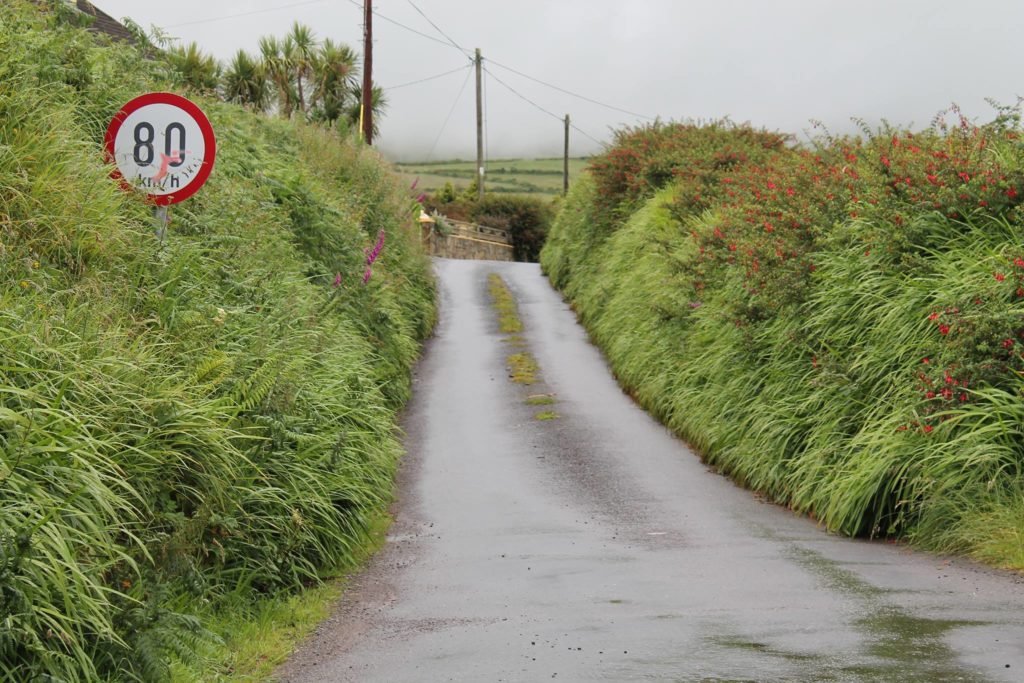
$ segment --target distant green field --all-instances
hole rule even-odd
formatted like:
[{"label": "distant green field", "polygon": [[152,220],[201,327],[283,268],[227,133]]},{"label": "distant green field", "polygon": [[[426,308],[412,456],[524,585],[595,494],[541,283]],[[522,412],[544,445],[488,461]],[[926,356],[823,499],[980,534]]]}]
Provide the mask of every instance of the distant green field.
[{"label": "distant green field", "polygon": [[[507,159],[491,160],[486,164],[485,187],[490,192],[521,194],[536,194],[554,196],[561,193],[563,185],[563,160],[559,158],[542,159]],[[463,189],[469,186],[474,177],[475,161],[451,160],[449,161],[404,163],[396,164],[397,169],[411,183],[419,177],[417,189],[428,194],[435,192],[449,182],[457,189]],[[569,162],[570,183],[587,166],[588,158],[571,158]]]}]

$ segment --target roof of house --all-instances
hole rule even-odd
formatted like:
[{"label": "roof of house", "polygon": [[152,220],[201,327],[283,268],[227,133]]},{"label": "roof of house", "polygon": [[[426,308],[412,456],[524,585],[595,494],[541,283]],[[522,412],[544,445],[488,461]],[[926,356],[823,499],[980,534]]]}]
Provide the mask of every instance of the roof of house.
[{"label": "roof of house", "polygon": [[87,0],[76,0],[75,4],[78,10],[94,18],[87,30],[99,33],[107,34],[118,40],[134,43],[136,39],[131,32],[123,25],[112,17],[101,10]]}]

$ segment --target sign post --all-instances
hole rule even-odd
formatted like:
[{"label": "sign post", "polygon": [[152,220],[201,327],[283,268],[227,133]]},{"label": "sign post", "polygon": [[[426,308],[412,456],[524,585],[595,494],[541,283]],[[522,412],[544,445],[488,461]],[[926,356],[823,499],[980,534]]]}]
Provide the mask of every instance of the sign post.
[{"label": "sign post", "polygon": [[216,141],[212,127],[206,115],[188,99],[172,93],[147,93],[128,102],[114,116],[105,134],[105,145],[108,158],[115,166],[112,176],[119,181],[126,191],[142,191],[157,208],[158,233],[162,241],[167,221],[167,206],[184,200],[195,194],[206,181],[212,170],[216,154]]}]

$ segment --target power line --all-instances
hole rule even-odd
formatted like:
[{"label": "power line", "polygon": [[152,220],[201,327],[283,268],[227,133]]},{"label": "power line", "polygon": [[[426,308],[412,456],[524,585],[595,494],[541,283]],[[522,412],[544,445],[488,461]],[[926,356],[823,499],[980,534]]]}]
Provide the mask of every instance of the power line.
[{"label": "power line", "polygon": [[306,1],[293,3],[285,5],[222,16],[199,20],[190,21],[167,25],[163,28],[172,28],[213,22],[275,11],[325,2],[327,0],[304,0]]},{"label": "power line", "polygon": [[[563,117],[557,115],[546,109],[517,91],[484,67],[484,71],[500,84],[511,92],[536,108],[561,122],[564,121]],[[606,144],[585,132],[574,124],[570,123],[571,128],[575,130],[585,137],[600,145]]]},{"label": "power line", "polygon": [[449,43],[464,53],[468,56],[470,55],[469,51],[463,48],[449,36],[436,24],[411,0],[407,0],[408,4],[414,8],[435,30],[448,40]]},{"label": "power line", "polygon": [[441,78],[445,76],[453,74],[472,67],[472,64],[461,66],[455,69],[431,76],[389,87],[383,88],[383,90],[388,91],[422,83]]},{"label": "power line", "polygon": [[650,120],[656,120],[656,118],[637,113],[595,100],[586,96],[570,91],[555,85],[536,78],[512,68],[499,63],[491,59],[487,60],[492,64],[523,77],[563,93],[605,108],[634,116],[640,118]]},{"label": "power line", "polygon": [[427,156],[426,161],[430,160],[444,131],[454,112],[469,81],[472,71],[467,68],[466,76],[449,112],[443,123]]},{"label": "power line", "polygon": [[[445,40],[440,39],[436,37],[413,28],[384,15],[374,9],[372,14],[381,19],[422,37],[448,47],[452,47],[452,44]],[[362,3],[357,0],[348,0],[349,3],[359,8],[363,7]]]}]

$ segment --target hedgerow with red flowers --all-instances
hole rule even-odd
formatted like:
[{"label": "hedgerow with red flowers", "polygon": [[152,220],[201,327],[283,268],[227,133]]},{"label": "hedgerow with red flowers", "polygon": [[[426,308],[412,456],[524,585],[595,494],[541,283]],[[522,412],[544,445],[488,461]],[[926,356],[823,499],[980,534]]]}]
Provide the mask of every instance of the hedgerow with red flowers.
[{"label": "hedgerow with red flowers", "polygon": [[1018,110],[1001,108],[991,123],[974,124],[953,107],[925,130],[865,129],[857,136],[821,135],[804,145],[786,135],[723,123],[704,126],[665,124],[624,130],[569,195],[541,256],[546,274],[565,292],[631,394],[701,450],[705,458],[742,482],[847,534],[903,536],[932,547],[962,551],[1024,568],[1024,547],[1013,544],[1013,525],[1024,519],[1024,148]]}]

